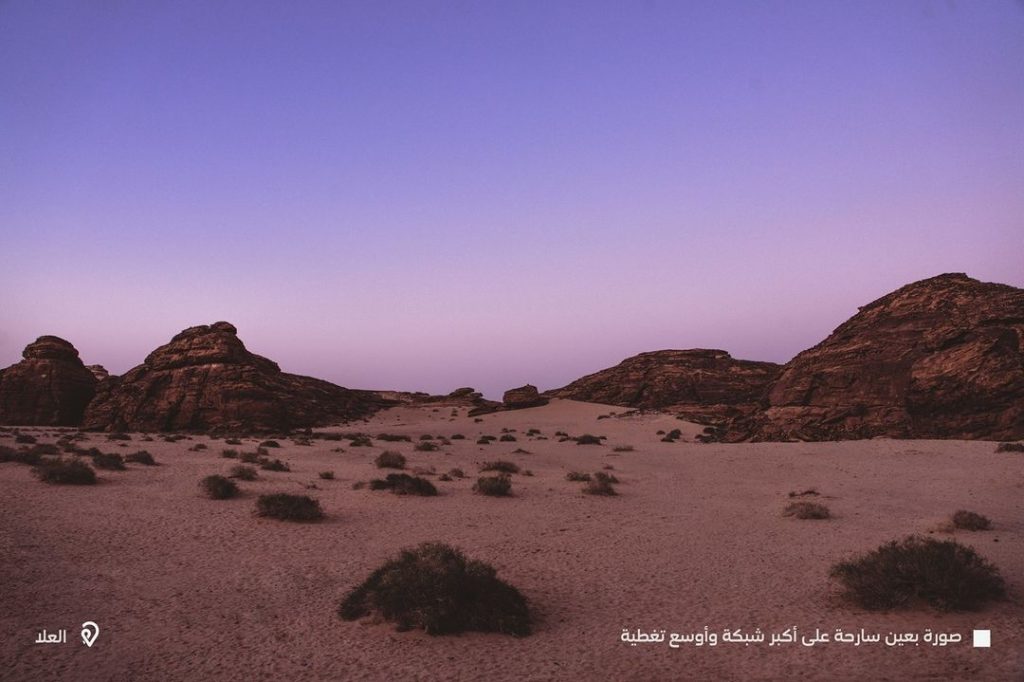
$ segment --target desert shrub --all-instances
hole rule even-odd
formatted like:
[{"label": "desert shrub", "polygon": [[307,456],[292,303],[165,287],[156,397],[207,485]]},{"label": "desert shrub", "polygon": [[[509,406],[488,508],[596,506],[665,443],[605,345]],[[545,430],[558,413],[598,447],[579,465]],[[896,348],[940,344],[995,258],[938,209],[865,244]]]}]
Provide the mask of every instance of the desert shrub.
[{"label": "desert shrub", "polygon": [[516,448],[518,449],[513,450],[511,454],[525,454],[527,455],[532,454],[531,452],[521,448]]},{"label": "desert shrub", "polygon": [[308,496],[282,493],[262,495],[257,500],[256,509],[259,516],[282,520],[302,522],[320,520],[324,515],[322,509],[318,501]]},{"label": "desert shrub", "polygon": [[208,449],[207,445],[203,443],[198,443],[187,449],[190,451],[196,452],[200,451],[204,451]]},{"label": "desert shrub", "polygon": [[453,480],[452,476],[446,473],[442,473],[438,478],[439,481],[449,482]]},{"label": "desert shrub", "polygon": [[476,442],[477,444],[482,445],[489,445],[492,441],[484,437],[480,437]]},{"label": "desert shrub", "polygon": [[599,472],[591,477],[585,484],[583,488],[583,494],[605,496],[615,496],[618,492],[614,489],[612,478],[602,472]]},{"label": "desert shrub", "polygon": [[429,635],[455,634],[465,631],[495,632],[520,636],[530,635],[531,629],[530,615],[525,598],[513,587],[497,578],[495,569],[484,562],[469,560],[456,548],[437,543],[424,543],[414,549],[403,550],[397,558],[388,561],[371,573],[364,582],[349,592],[340,604],[339,615],[343,620],[354,620],[377,612],[386,621],[396,623],[399,630],[422,628]]},{"label": "desert shrub", "polygon": [[41,456],[60,455],[61,449],[56,444],[50,443],[38,443],[31,448],[31,452]]},{"label": "desert shrub", "polygon": [[821,520],[830,518],[830,513],[828,508],[824,505],[810,502],[795,502],[788,505],[782,513],[786,516],[794,516],[799,519],[806,520]]},{"label": "desert shrub", "polygon": [[511,478],[507,473],[503,473],[497,476],[489,476],[479,477],[473,487],[473,491],[483,495],[492,496],[509,496],[511,489]]},{"label": "desert shrub", "polygon": [[515,463],[503,460],[499,460],[495,461],[485,462],[480,467],[480,472],[493,471],[497,471],[510,474],[515,473],[519,473],[520,468]]},{"label": "desert shrub", "polygon": [[204,478],[200,481],[200,487],[206,496],[212,499],[227,499],[236,496],[239,490],[236,484],[226,477],[219,475],[211,475]]},{"label": "desert shrub", "polygon": [[304,437],[300,437],[292,439],[292,443],[297,446],[311,446],[312,444],[311,439]]},{"label": "desert shrub", "polygon": [[37,441],[36,437],[28,434],[17,434],[15,437],[15,444],[35,444]]},{"label": "desert shrub", "polygon": [[230,471],[230,477],[246,481],[252,481],[258,479],[258,473],[254,467],[243,465],[234,465]]},{"label": "desert shrub", "polygon": [[614,484],[618,484],[619,480],[613,475],[602,471],[593,473],[593,478],[600,481],[605,481]]},{"label": "desert shrub", "polygon": [[789,492],[788,495],[791,498],[797,497],[812,496],[818,496],[819,492],[815,489],[806,489],[802,491],[798,492],[794,491]]},{"label": "desert shrub", "polygon": [[987,530],[991,529],[991,521],[985,516],[969,511],[963,510],[959,510],[952,515],[952,521],[955,528],[964,530],[977,531]]},{"label": "desert shrub", "polygon": [[378,468],[390,468],[401,469],[406,466],[406,460],[405,456],[398,452],[394,451],[384,451],[377,456],[374,461]]},{"label": "desert shrub", "polygon": [[601,445],[602,438],[600,437],[589,434],[585,434],[580,436],[575,439],[577,445]]},{"label": "desert shrub", "polygon": [[238,458],[239,454],[237,450],[233,449],[225,449],[221,451],[221,456],[225,458]]},{"label": "desert shrub", "polygon": [[613,448],[613,452],[621,453],[624,452],[634,452],[634,447],[630,445],[620,445],[622,446],[617,446]]},{"label": "desert shrub", "polygon": [[1002,442],[997,445],[996,452],[1024,452],[1024,443],[1008,442]]},{"label": "desert shrub", "polygon": [[465,478],[465,472],[460,468],[454,468],[448,471],[448,475],[454,478]]},{"label": "desert shrub", "polygon": [[264,470],[276,472],[286,472],[290,471],[289,466],[279,459],[268,459],[261,462],[260,468]]},{"label": "desert shrub", "polygon": [[419,451],[436,451],[440,448],[437,444],[431,441],[422,441],[415,444],[414,450]]},{"label": "desert shrub", "polygon": [[847,597],[865,609],[874,610],[906,608],[922,602],[944,611],[974,610],[991,600],[1005,597],[1005,584],[997,568],[978,555],[974,550],[950,540],[943,541],[911,535],[901,541],[892,541],[855,559],[836,563],[830,574],[844,586]]},{"label": "desert shrub", "polygon": [[407,435],[403,435],[391,434],[381,433],[383,434],[378,434],[377,439],[387,442],[411,442],[411,437]]},{"label": "desert shrub", "polygon": [[149,451],[142,450],[126,455],[125,460],[127,462],[141,464],[149,466],[155,466],[157,463]]},{"label": "desert shrub", "polygon": [[682,434],[680,429],[673,429],[666,434],[661,440],[664,442],[676,442],[680,437],[681,439]]},{"label": "desert shrub", "polygon": [[502,435],[499,439],[500,442],[515,442],[517,441],[516,437],[508,433]]},{"label": "desert shrub", "polygon": [[244,463],[249,463],[251,464],[260,463],[263,458],[258,452],[244,452],[239,455],[239,459]]},{"label": "desert shrub", "polygon": [[540,435],[541,431],[539,429],[533,428],[529,428],[526,434],[528,436],[533,436]]},{"label": "desert shrub", "polygon": [[92,464],[96,469],[113,470],[125,470],[124,461],[120,454],[112,453],[104,453],[96,451],[91,453]]},{"label": "desert shrub", "polygon": [[275,440],[265,440],[260,443],[258,447],[267,448],[280,448],[279,442]]},{"label": "desert shrub", "polygon": [[81,485],[96,484],[96,472],[87,464],[79,459],[48,459],[39,461],[32,471],[35,476],[41,481],[52,484]]},{"label": "desert shrub", "polygon": [[428,441],[429,440],[433,440],[434,436],[429,434],[425,434],[420,436],[420,440]]},{"label": "desert shrub", "polygon": [[372,447],[373,443],[371,439],[367,436],[355,436],[350,439],[350,445],[353,447]]},{"label": "desert shrub", "polygon": [[581,472],[575,471],[567,473],[565,477],[567,481],[580,482],[590,481],[591,477],[589,474]]},{"label": "desert shrub", "polygon": [[131,436],[125,433],[119,432],[107,434],[107,439],[111,441],[131,441]]},{"label": "desert shrub", "polygon": [[391,473],[386,476],[384,480],[375,479],[370,482],[371,490],[390,489],[393,493],[401,495],[434,496],[438,494],[436,487],[427,479],[403,473]]},{"label": "desert shrub", "polygon": [[459,433],[457,434],[453,434],[450,438],[450,440],[464,440],[465,438],[464,434]]},{"label": "desert shrub", "polygon": [[230,445],[241,445],[242,443],[243,442],[239,439],[235,438],[229,438],[225,440],[225,444]]},{"label": "desert shrub", "polygon": [[319,478],[325,480],[332,480],[336,477],[333,471],[324,471],[319,473]]}]

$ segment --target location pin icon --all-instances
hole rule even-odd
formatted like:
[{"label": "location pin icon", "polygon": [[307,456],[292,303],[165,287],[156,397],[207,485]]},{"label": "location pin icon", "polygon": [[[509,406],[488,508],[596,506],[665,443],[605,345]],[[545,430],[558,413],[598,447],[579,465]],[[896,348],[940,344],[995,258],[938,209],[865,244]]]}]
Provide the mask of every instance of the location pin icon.
[{"label": "location pin icon", "polygon": [[88,621],[82,624],[81,637],[84,644],[89,647],[93,645],[98,637],[99,631],[99,626],[94,622]]}]

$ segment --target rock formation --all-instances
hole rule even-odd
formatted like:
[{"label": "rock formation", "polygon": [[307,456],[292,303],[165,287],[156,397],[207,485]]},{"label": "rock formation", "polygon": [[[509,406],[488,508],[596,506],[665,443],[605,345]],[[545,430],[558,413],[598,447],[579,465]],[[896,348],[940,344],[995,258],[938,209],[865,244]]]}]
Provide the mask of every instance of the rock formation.
[{"label": "rock formation", "polygon": [[95,364],[93,365],[88,365],[87,368],[93,374],[95,378],[99,381],[109,378],[109,372],[101,365]]},{"label": "rock formation", "polygon": [[278,431],[329,424],[365,416],[387,403],[372,392],[351,390],[318,379],[284,373],[273,361],[249,352],[236,334],[236,328],[227,321],[185,329],[165,345],[152,352],[143,363],[120,377],[112,377],[99,385],[96,396],[86,411],[82,428],[111,430]]},{"label": "rock formation", "polygon": [[755,410],[765,390],[778,375],[782,367],[774,363],[737,360],[724,350],[691,349],[687,350],[666,350],[643,353],[625,360],[618,365],[581,378],[562,388],[547,392],[551,396],[627,407],[670,411],[697,421],[715,421],[747,414]]},{"label": "rock formation", "polygon": [[768,393],[763,412],[750,419],[735,421],[728,430],[728,440],[841,439],[882,436],[910,438],[1024,439],[1024,290],[1005,285],[979,282],[962,274],[946,274],[907,285],[867,305],[819,344],[802,352],[789,362]]},{"label": "rock formation", "polygon": [[502,403],[505,409],[521,409],[546,405],[548,402],[548,398],[541,396],[535,386],[528,384],[520,387],[507,390],[503,395]]},{"label": "rock formation", "polygon": [[0,423],[12,425],[50,425],[71,426],[79,424],[87,405],[94,394],[97,381],[92,372],[86,368],[73,344],[56,336],[42,336],[23,350],[23,361],[0,371]]}]

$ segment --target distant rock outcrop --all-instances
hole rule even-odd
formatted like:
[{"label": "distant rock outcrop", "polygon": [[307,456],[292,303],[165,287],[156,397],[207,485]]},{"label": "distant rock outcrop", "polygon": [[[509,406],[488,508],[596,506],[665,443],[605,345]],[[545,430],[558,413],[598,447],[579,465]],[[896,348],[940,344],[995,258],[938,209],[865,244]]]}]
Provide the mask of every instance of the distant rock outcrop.
[{"label": "distant rock outcrop", "polygon": [[101,365],[96,364],[85,366],[93,375],[99,382],[110,377],[109,372]]},{"label": "distant rock outcrop", "polygon": [[879,436],[907,438],[1024,439],[1024,290],[1005,285],[979,282],[962,274],[946,274],[907,285],[867,305],[819,344],[802,352],[789,362],[768,393],[764,411],[752,417],[729,425],[728,440],[819,440],[865,438]]},{"label": "distant rock outcrop", "polygon": [[81,360],[78,352],[70,342],[55,336],[42,336],[23,350],[23,361],[0,371],[0,423],[12,425],[39,425],[72,426],[79,424],[87,405],[94,395],[97,379]]},{"label": "distant rock outcrop", "polygon": [[546,392],[550,396],[633,408],[666,410],[697,421],[716,421],[747,414],[755,410],[766,389],[781,371],[781,366],[774,363],[733,359],[725,350],[692,349],[688,350],[666,350],[643,353],[629,358],[614,367],[583,377],[562,388]]},{"label": "distant rock outcrop", "polygon": [[540,395],[536,386],[528,384],[520,387],[507,390],[503,395],[502,403],[505,409],[521,409],[545,405],[549,402],[548,398]]},{"label": "distant rock outcrop", "polygon": [[237,336],[235,327],[226,321],[185,329],[165,345],[152,352],[143,363],[120,377],[113,377],[101,383],[84,417],[83,428],[113,430],[278,431],[322,425],[366,416],[387,403],[372,392],[351,390],[314,378],[283,373],[275,362],[249,352]]}]

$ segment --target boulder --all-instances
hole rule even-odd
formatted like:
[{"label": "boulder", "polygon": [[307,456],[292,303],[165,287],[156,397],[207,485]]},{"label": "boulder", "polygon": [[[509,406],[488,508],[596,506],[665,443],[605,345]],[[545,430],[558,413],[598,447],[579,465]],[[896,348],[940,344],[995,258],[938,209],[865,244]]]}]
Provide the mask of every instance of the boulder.
[{"label": "boulder", "polygon": [[528,384],[520,387],[507,390],[503,395],[502,405],[506,409],[521,409],[545,405],[548,403],[548,398],[540,395],[538,389],[532,385]]},{"label": "boulder", "polygon": [[5,369],[0,372],[0,423],[12,425],[33,425],[74,426],[80,423],[87,405],[94,395],[97,379],[81,360],[78,352],[70,342],[55,336],[42,336],[24,348],[22,361]]},{"label": "boulder", "polygon": [[372,392],[350,390],[322,380],[282,372],[275,362],[249,352],[238,337],[236,328],[227,321],[185,329],[167,344],[156,349],[139,365],[120,377],[112,377],[99,385],[96,396],[86,411],[82,426],[88,429],[126,431],[202,431],[277,432],[341,422],[366,416],[388,403]]}]

